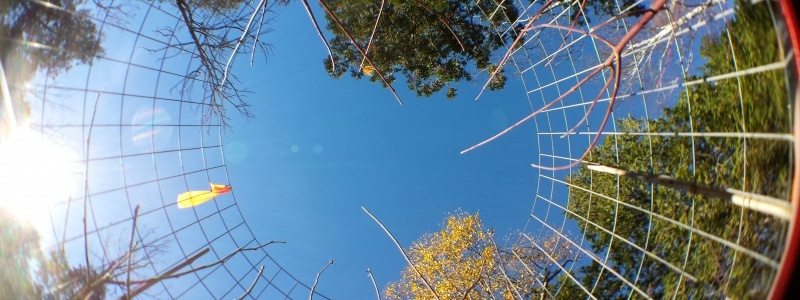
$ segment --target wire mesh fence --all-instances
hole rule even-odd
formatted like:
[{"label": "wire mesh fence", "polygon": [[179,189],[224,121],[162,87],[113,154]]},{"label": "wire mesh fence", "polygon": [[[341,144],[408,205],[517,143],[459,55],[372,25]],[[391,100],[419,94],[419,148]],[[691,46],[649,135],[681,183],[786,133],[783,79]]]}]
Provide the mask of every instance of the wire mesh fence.
[{"label": "wire mesh fence", "polygon": [[[495,31],[504,32],[523,25],[526,35],[515,44],[509,43],[506,65],[522,83],[532,113],[509,130],[524,122],[535,123],[535,131],[528,134],[539,144],[529,163],[538,170],[537,190],[526,227],[521,234],[543,252],[550,267],[564,274],[538,282],[540,297],[609,299],[616,298],[767,297],[779,270],[789,226],[794,144],[792,108],[796,93],[796,72],[781,5],[773,1],[668,1],[648,7],[651,3],[610,1],[615,14],[602,16],[599,2],[517,2],[521,19],[508,21]],[[554,237],[570,251],[543,244]],[[649,13],[656,14],[643,23]]]},{"label": "wire mesh fence", "polygon": [[[40,153],[20,153],[18,158],[31,156],[42,159],[63,154],[68,161],[46,166],[41,170],[19,170],[36,178],[19,179],[29,189],[19,196],[36,201],[38,188],[59,201],[36,207],[34,223],[52,225],[41,233],[43,248],[62,253],[71,266],[89,266],[94,270],[81,285],[72,279],[58,289],[74,290],[64,295],[82,298],[147,296],[157,298],[269,298],[293,299],[309,297],[310,287],[296,278],[268,254],[269,241],[258,241],[242,216],[233,192],[218,197],[214,204],[187,211],[176,209],[174,197],[187,190],[205,190],[207,186],[197,186],[196,182],[229,183],[222,144],[225,121],[219,114],[223,101],[235,100],[239,91],[230,85],[208,90],[208,80],[220,79],[227,71],[220,65],[208,70],[193,44],[180,8],[170,2],[106,1],[30,1],[3,3],[10,25],[41,21],[44,27],[27,26],[25,34],[10,33],[1,37],[4,50],[3,65],[8,84],[5,98],[17,102],[3,107],[5,112],[23,119],[34,128],[12,133],[24,139],[43,140]],[[220,38],[212,56],[220,60],[235,52],[236,38],[258,3],[250,3],[227,15],[217,14],[216,7],[194,15],[198,22],[210,26],[224,21],[229,26],[216,29]],[[37,70],[24,70],[28,57],[34,55],[54,57],[50,59],[40,57],[43,76],[33,77]],[[96,280],[106,292],[90,297],[80,286],[89,286]],[[79,182],[80,189],[58,188],[57,182]],[[18,122],[5,120],[4,128],[16,127]],[[66,33],[50,34],[52,29],[62,30]],[[263,14],[268,15],[266,5],[261,4]],[[82,60],[85,64],[74,64],[71,59]],[[51,186],[47,174],[54,174]]]}]

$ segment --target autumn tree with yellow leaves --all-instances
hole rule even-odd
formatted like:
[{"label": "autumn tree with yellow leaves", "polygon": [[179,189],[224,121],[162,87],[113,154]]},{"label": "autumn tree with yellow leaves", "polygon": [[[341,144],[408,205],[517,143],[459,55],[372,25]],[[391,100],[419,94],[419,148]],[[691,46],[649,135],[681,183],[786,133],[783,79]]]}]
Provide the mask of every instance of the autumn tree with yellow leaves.
[{"label": "autumn tree with yellow leaves", "polygon": [[[492,230],[484,228],[478,213],[470,214],[459,212],[449,216],[444,220],[441,230],[427,234],[411,245],[407,253],[411,262],[430,285],[440,299],[531,298],[540,298],[546,294],[553,293],[551,285],[561,272],[561,267],[571,262],[574,257],[574,252],[564,240],[552,235],[540,241],[526,234],[518,233],[509,245],[498,245],[493,236]],[[389,299],[433,299],[434,295],[410,265],[401,271],[401,278],[386,287],[385,296]]]}]

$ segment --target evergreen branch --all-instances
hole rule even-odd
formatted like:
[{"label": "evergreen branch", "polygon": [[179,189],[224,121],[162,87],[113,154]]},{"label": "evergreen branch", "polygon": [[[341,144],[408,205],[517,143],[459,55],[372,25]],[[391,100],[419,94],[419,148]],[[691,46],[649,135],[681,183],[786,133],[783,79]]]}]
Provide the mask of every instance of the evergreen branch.
[{"label": "evergreen branch", "polygon": [[466,49],[462,41],[461,40],[449,24],[443,19],[435,12],[423,3],[418,0],[413,0],[415,3],[422,7],[433,15],[449,30],[456,40],[460,46],[462,50],[462,51],[466,51]]},{"label": "evergreen branch", "polygon": [[354,46],[375,69],[375,71],[390,90],[400,105],[403,105],[403,103],[396,91],[389,81],[385,78],[383,74],[372,61],[367,54],[357,42],[350,33],[344,26],[335,14],[334,14],[323,0],[318,0],[321,5],[331,18],[339,27],[343,32],[350,40]]}]

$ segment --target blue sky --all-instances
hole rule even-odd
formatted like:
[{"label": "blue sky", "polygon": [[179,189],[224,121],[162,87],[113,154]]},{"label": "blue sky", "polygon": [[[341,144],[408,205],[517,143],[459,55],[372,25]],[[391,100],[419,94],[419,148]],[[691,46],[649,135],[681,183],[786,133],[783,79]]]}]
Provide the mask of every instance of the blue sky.
[{"label": "blue sky", "polygon": [[[223,138],[227,163],[235,196],[248,222],[260,240],[283,239],[287,244],[274,247],[269,252],[298,276],[311,279],[331,258],[336,262],[324,274],[317,290],[338,300],[371,298],[374,292],[365,270],[370,267],[380,287],[397,278],[405,262],[390,240],[359,207],[364,206],[384,222],[405,247],[425,233],[435,231],[446,214],[460,209],[470,212],[479,211],[486,225],[502,233],[524,227],[535,193],[537,172],[528,165],[536,154],[532,123],[513,132],[509,136],[470,154],[460,155],[460,151],[530,113],[529,105],[520,86],[511,82],[503,92],[488,93],[480,101],[472,101],[482,82],[459,84],[459,97],[453,102],[440,95],[429,98],[416,98],[400,79],[395,85],[406,104],[400,107],[388,91],[366,80],[356,81],[346,76],[339,80],[332,80],[323,69],[322,60],[327,54],[300,5],[275,8],[279,16],[266,40],[276,46],[268,62],[251,67],[244,63],[237,64],[235,71],[255,94],[247,99],[253,106],[254,119],[234,118],[234,131]],[[233,160],[235,149],[244,149],[247,157]]]}]

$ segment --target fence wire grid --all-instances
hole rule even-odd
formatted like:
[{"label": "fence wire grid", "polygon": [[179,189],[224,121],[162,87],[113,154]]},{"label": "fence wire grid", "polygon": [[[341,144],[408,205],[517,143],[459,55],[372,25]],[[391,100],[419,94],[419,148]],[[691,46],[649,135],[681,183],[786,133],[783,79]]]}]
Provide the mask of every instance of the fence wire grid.
[{"label": "fence wire grid", "polygon": [[[1,43],[19,47],[26,51],[44,51],[45,55],[85,56],[88,63],[75,65],[63,76],[42,76],[28,82],[13,80],[23,72],[8,62],[5,72],[10,88],[17,90],[16,99],[25,98],[28,104],[16,103],[4,107],[13,107],[17,116],[26,116],[33,130],[24,134],[44,138],[53,149],[67,149],[73,162],[61,167],[71,179],[80,181],[81,189],[57,191],[61,201],[40,208],[53,227],[42,233],[44,248],[63,250],[70,262],[104,270],[124,262],[133,228],[132,287],[126,291],[126,271],[109,273],[113,281],[123,283],[107,289],[106,297],[123,297],[152,278],[194,270],[179,277],[155,281],[139,295],[153,298],[216,299],[245,297],[249,299],[305,299],[312,288],[292,275],[267,253],[269,241],[258,241],[243,217],[233,192],[219,196],[215,202],[187,212],[175,209],[175,196],[188,190],[209,189],[189,182],[229,183],[222,145],[225,123],[219,115],[208,114],[221,103],[208,100],[213,92],[202,88],[208,77],[196,75],[205,71],[195,52],[185,50],[192,44],[179,9],[167,2],[131,1],[77,1],[78,7],[63,7],[48,1],[26,0],[12,4],[40,14],[58,16],[57,26],[79,31],[79,27],[66,27],[72,24],[94,24],[97,33],[83,39],[83,50],[99,48],[101,36],[105,50],[86,54],[60,44],[39,43],[35,38],[2,38]],[[233,11],[239,15],[225,18],[248,20],[256,2]],[[196,14],[206,24],[214,24],[215,14]],[[242,28],[231,26],[222,36],[241,34]],[[61,170],[54,166],[36,176]],[[41,160],[57,151],[38,153]],[[229,48],[214,55],[228,55],[233,51]],[[3,131],[16,125],[7,122]],[[58,189],[35,185],[36,189]],[[328,299],[316,291],[316,298]],[[10,55],[2,59],[16,59]]]},{"label": "fence wire grid", "polygon": [[[536,280],[544,298],[638,299],[712,297],[767,298],[780,269],[793,213],[792,186],[796,137],[792,134],[797,75],[795,54],[784,17],[786,6],[774,1],[665,1],[663,8],[627,43],[617,44],[635,28],[651,2],[614,1],[614,17],[602,17],[589,1],[515,2],[521,17],[495,29],[499,33],[525,28],[526,34],[517,44],[506,43],[510,55],[504,67],[524,85],[523,100],[530,104],[531,116],[519,122],[534,122],[536,131],[529,134],[539,144],[529,163],[538,170],[537,190],[526,227],[520,235],[546,255],[549,268],[564,275],[553,281]],[[622,47],[613,64],[603,65],[607,58],[614,55],[613,45]],[[742,202],[735,199],[764,199],[760,202]],[[729,195],[714,194],[708,191],[727,191]],[[496,11],[485,11],[489,19]]]}]

